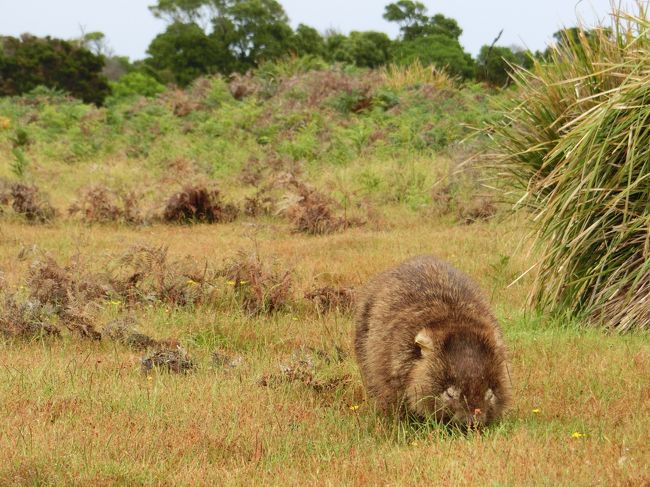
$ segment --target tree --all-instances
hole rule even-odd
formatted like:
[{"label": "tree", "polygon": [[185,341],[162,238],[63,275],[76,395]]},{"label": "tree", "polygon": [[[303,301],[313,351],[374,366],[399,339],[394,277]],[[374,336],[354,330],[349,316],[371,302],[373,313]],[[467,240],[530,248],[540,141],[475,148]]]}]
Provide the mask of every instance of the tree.
[{"label": "tree", "polygon": [[416,2],[409,0],[400,0],[386,6],[383,18],[390,22],[396,22],[400,27],[401,37],[405,42],[429,35],[445,35],[457,40],[463,32],[459,26],[456,20],[446,17],[441,14],[437,14],[432,17],[427,16],[427,8],[420,2]]},{"label": "tree", "polygon": [[385,64],[389,61],[392,42],[388,36],[384,33],[372,31],[360,32],[352,31],[348,37],[339,37],[332,39],[331,44],[337,44],[332,56],[334,61],[344,62],[361,67],[374,68]]},{"label": "tree", "polygon": [[214,31],[212,35],[228,46],[230,50],[240,64],[240,71],[257,66],[260,62],[279,58],[287,54],[293,31],[288,24],[289,20],[282,6],[275,0],[230,0],[226,5],[221,14],[213,19]]},{"label": "tree", "polygon": [[448,70],[450,74],[464,78],[470,78],[474,76],[475,69],[473,60],[470,54],[465,52],[457,39],[441,34],[429,35],[412,40],[396,43],[392,53],[393,59],[400,64],[409,64],[417,60],[426,65],[434,65]]},{"label": "tree", "polygon": [[326,53],[325,40],[317,30],[304,24],[299,24],[291,41],[291,48],[298,56],[311,55],[325,57]]},{"label": "tree", "polygon": [[151,68],[161,81],[177,83],[182,86],[186,86],[197,77],[219,71],[228,72],[233,64],[234,59],[227,48],[208,35],[196,24],[175,23],[168,26],[165,31],[154,38],[147,51],[149,57],[146,61],[146,65]]},{"label": "tree", "polygon": [[158,0],[158,4],[148,7],[155,17],[166,21],[170,24],[178,23],[189,24],[196,24],[205,27],[215,15],[219,15],[225,6],[225,0]]},{"label": "tree", "polygon": [[[158,3],[150,8],[154,15],[168,21],[175,31],[169,33],[168,37],[179,37],[180,25],[191,26],[191,37],[203,46],[208,44],[219,53],[208,55],[204,61],[196,60],[190,64],[199,68],[193,70],[188,66],[181,66],[187,78],[193,72],[198,75],[214,71],[228,74],[234,71],[244,71],[257,66],[260,62],[276,59],[285,55],[296,45],[293,31],[289,25],[285,11],[277,0],[158,0]],[[173,57],[169,49],[174,47],[167,42],[165,53],[167,58]],[[313,33],[303,29],[300,36],[310,36],[314,42]],[[210,42],[200,38],[199,29]],[[186,43],[176,43],[180,47],[187,49]],[[182,37],[188,37],[188,29]],[[167,63],[173,69],[174,65]],[[184,56],[179,52],[177,56]]]},{"label": "tree", "polygon": [[510,80],[509,73],[511,69],[510,66],[519,64],[518,59],[513,50],[507,47],[493,46],[485,45],[481,47],[477,60],[477,79],[488,82],[493,85],[503,86],[508,84]]},{"label": "tree", "polygon": [[9,37],[0,37],[0,95],[13,96],[28,92],[40,85],[65,91],[85,102],[101,105],[110,92],[108,83],[102,72],[104,65],[104,57],[93,53],[76,43],[49,37],[41,38],[25,34],[19,38]]},{"label": "tree", "polygon": [[401,34],[403,39],[411,39],[417,37],[422,29],[429,19],[426,14],[427,9],[423,3],[406,0],[400,0],[386,6],[383,18],[390,22],[395,22],[399,25]]}]

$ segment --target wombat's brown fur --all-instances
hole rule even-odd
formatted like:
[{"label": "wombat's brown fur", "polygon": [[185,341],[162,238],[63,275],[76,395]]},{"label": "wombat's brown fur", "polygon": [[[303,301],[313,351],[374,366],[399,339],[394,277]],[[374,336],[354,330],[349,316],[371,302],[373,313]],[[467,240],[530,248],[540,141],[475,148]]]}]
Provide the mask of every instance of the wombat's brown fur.
[{"label": "wombat's brown fur", "polygon": [[500,416],[509,399],[509,381],[506,362],[506,353],[499,327],[479,289],[468,277],[448,264],[430,256],[420,256],[375,276],[361,293],[357,307],[355,349],[367,393],[387,412],[407,412],[420,417],[434,416],[438,421],[468,426],[477,426],[491,422]]}]

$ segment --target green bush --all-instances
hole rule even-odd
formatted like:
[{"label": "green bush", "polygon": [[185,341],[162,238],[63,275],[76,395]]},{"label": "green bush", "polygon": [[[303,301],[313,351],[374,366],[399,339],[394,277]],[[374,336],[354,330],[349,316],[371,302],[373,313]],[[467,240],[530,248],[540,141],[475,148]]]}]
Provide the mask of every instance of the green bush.
[{"label": "green bush", "polygon": [[165,91],[165,87],[154,78],[146,74],[135,71],[122,76],[118,81],[111,83],[112,94],[111,99],[116,100],[128,98],[135,96],[152,97]]}]

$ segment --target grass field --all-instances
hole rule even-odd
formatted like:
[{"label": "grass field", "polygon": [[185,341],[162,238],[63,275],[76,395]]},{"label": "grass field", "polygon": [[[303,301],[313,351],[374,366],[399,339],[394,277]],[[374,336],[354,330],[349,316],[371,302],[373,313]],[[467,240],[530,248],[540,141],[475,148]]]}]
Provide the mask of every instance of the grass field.
[{"label": "grass field", "polygon": [[[295,295],[309,289],[312,282],[334,282],[357,285],[382,268],[410,256],[430,252],[440,255],[476,277],[492,299],[510,347],[514,403],[504,421],[482,434],[464,437],[431,424],[393,424],[377,416],[366,401],[351,351],[352,318],[349,314],[334,312],[320,315],[304,303],[270,316],[251,317],[235,310],[217,310],[212,307],[176,308],[159,305],[134,310],[139,329],[154,337],[179,339],[198,366],[195,372],[181,376],[157,371],[147,376],[140,371],[141,354],[113,342],[95,342],[71,337],[26,343],[12,341],[1,344],[0,365],[0,485],[59,485],[158,484],[163,485],[286,484],[331,485],[407,484],[412,485],[643,485],[648,483],[650,412],[650,351],[646,335],[612,336],[523,311],[527,284],[526,278],[507,289],[514,276],[527,269],[526,252],[515,252],[522,237],[522,222],[508,221],[461,226],[409,219],[408,214],[396,219],[390,230],[353,229],[345,233],[319,237],[297,236],[281,226],[263,225],[254,231],[254,242],[263,258],[274,258],[295,270]],[[98,267],[114,253],[133,243],[168,244],[172,255],[219,260],[254,245],[249,226],[241,223],[213,226],[130,228],[122,227],[59,225],[36,227],[17,224],[3,225],[0,257],[7,281],[24,272],[29,260],[16,261],[20,249],[33,245],[67,259],[76,255]],[[312,355],[318,379],[334,384],[320,390],[300,381],[259,385],[260,376],[275,374],[298,354]],[[215,348],[243,356],[243,363],[235,368],[216,366],[210,359]],[[107,304],[107,315],[119,313]]]},{"label": "grass field", "polygon": [[[246,79],[254,95],[235,101],[221,79],[202,80],[186,92],[171,90],[155,99],[126,100],[98,109],[43,92],[0,102],[4,130],[0,136],[0,404],[0,485],[650,485],[650,348],[647,331],[616,335],[527,307],[536,256],[528,237],[530,216],[508,213],[493,179],[485,185],[486,170],[472,156],[484,147],[482,139],[461,143],[473,127],[494,116],[489,104],[495,94],[477,86],[456,87],[449,79],[421,67],[387,74],[348,73],[337,70],[291,74],[276,86],[266,80]],[[376,273],[413,255],[436,253],[475,278],[486,293],[502,325],[510,355],[514,402],[501,422],[480,433],[464,435],[434,424],[397,423],[380,416],[366,400],[350,344],[354,325],[349,294]],[[216,183],[224,199],[242,208],[246,197],[274,207],[224,223],[187,225],[165,222],[160,212],[181,188]],[[162,367],[144,373],[142,360],[160,348],[177,351],[180,345],[194,365],[186,374],[171,373]],[[33,192],[15,185],[36,185],[58,211],[41,224],[28,203],[15,201]],[[117,322],[142,333],[137,341],[107,332]],[[43,323],[56,328],[61,336],[35,336]],[[141,206],[132,222],[126,207],[136,201]],[[105,189],[80,200],[90,186],[99,184]],[[83,210],[68,216],[66,209],[76,202]],[[318,298],[320,288],[334,294]],[[120,200],[132,190],[136,199]]]}]

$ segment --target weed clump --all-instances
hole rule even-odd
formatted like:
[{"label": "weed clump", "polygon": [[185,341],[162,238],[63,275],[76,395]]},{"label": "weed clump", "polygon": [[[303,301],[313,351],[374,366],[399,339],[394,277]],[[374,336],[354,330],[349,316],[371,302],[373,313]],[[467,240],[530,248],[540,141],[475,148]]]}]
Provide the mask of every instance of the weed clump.
[{"label": "weed clump", "polygon": [[226,351],[222,350],[214,350],[212,353],[212,362],[214,366],[219,368],[226,369],[234,369],[239,368],[243,366],[245,362],[244,357],[240,355],[236,355]]},{"label": "weed clump", "polygon": [[227,279],[227,284],[233,288],[234,293],[242,308],[249,314],[272,313],[287,307],[291,298],[292,279],[290,271],[279,269],[278,265],[270,266],[263,263],[257,254],[248,254],[241,252],[225,266],[219,273]]},{"label": "weed clump", "polygon": [[195,370],[196,366],[187,353],[182,347],[178,346],[173,349],[158,350],[141,359],[141,366],[143,373],[148,374],[155,370],[182,374],[186,374]]},{"label": "weed clump", "polygon": [[252,196],[245,198],[244,205],[244,214],[251,217],[257,217],[274,213],[276,209],[276,202],[274,198],[266,193],[262,189]]},{"label": "weed clump", "polygon": [[353,289],[344,287],[323,286],[325,287],[316,288],[306,293],[304,298],[312,302],[318,313],[323,313],[335,311],[343,313],[350,313],[354,306],[355,298]]},{"label": "weed clump", "polygon": [[59,328],[47,322],[45,316],[46,312],[40,304],[29,301],[19,304],[13,297],[9,296],[5,298],[3,310],[0,314],[0,337],[23,339],[37,339],[47,337],[60,337],[60,332]]},{"label": "weed clump", "polygon": [[96,329],[92,319],[89,315],[78,307],[69,307],[60,313],[60,322],[71,332],[78,335],[83,338],[90,339],[98,341],[102,339],[102,334]]},{"label": "weed clump", "polygon": [[170,197],[163,212],[163,218],[166,222],[175,223],[221,223],[230,222],[236,219],[239,211],[233,204],[226,204],[221,201],[221,196],[219,190],[215,189],[210,189],[203,186],[187,186],[181,191]]},{"label": "weed clump", "polygon": [[467,206],[461,206],[459,213],[460,218],[468,225],[480,221],[484,221],[493,218],[497,212],[497,208],[492,199],[485,197],[474,198]]},{"label": "weed clump", "polygon": [[139,202],[140,198],[133,192],[119,195],[103,185],[96,185],[82,191],[80,198],[68,208],[69,215],[79,215],[82,220],[87,223],[104,223],[122,221],[133,224],[141,224],[143,220],[139,206]]},{"label": "weed clump", "polygon": [[61,313],[76,301],[85,303],[105,296],[108,290],[105,284],[96,276],[85,272],[80,265],[62,267],[50,255],[35,261],[31,265],[28,272],[27,281],[31,298],[37,302],[53,306],[57,313]]},{"label": "weed clump", "polygon": [[102,337],[119,343],[135,350],[144,350],[159,347],[160,343],[156,340],[138,331],[127,321],[122,319],[114,321],[104,326],[101,332]]},{"label": "weed clump", "polygon": [[210,287],[207,264],[202,266],[190,257],[180,260],[170,260],[168,256],[168,249],[164,246],[156,247],[144,245],[139,245],[131,248],[119,258],[109,273],[109,279],[111,290],[127,302],[131,304],[138,302],[163,302],[174,305],[187,305],[196,304],[206,297]]},{"label": "weed clump", "polygon": [[288,182],[292,188],[297,192],[297,200],[287,207],[285,211],[286,215],[293,224],[295,232],[304,233],[314,235],[323,235],[346,229],[355,226],[360,226],[366,223],[362,220],[336,216],[334,210],[335,202],[329,197],[309,186],[293,178]]},{"label": "weed clump", "polygon": [[12,186],[10,192],[12,200],[12,207],[15,212],[24,216],[29,222],[38,223],[45,223],[50,221],[54,218],[56,213],[53,207],[49,203],[45,197],[41,194],[36,186],[30,186],[18,183]]},{"label": "weed clump", "polygon": [[269,374],[264,375],[257,381],[258,385],[265,387],[277,387],[283,384],[300,383],[318,393],[325,393],[335,391],[339,386],[351,382],[351,376],[347,374],[326,379],[317,377],[315,361],[313,356],[303,351],[298,351],[293,353],[291,358],[287,363],[279,365],[279,373]]}]

